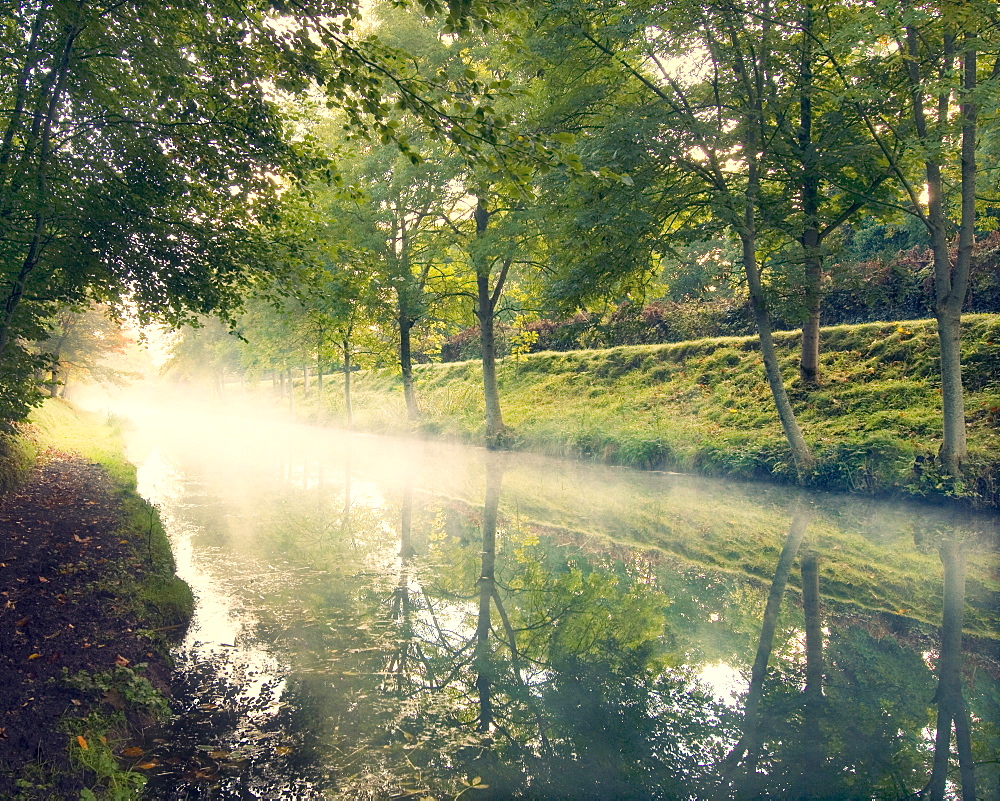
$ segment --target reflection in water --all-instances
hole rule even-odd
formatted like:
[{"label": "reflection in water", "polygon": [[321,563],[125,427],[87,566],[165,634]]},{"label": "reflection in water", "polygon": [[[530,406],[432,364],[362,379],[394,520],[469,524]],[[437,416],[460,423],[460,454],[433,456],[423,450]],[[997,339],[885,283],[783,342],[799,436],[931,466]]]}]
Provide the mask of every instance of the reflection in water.
[{"label": "reflection in water", "polygon": [[[905,797],[972,788],[971,763],[976,763],[979,790],[997,787],[997,673],[982,633],[996,627],[989,579],[993,553],[974,544],[912,547],[915,526],[927,527],[928,511],[791,497],[773,488],[749,488],[421,444],[415,445],[288,426],[276,431],[258,426],[252,446],[237,427],[216,421],[194,430],[197,447],[167,433],[144,445],[144,432],[165,430],[162,423],[135,432],[142,490],[162,509],[182,573],[198,594],[198,616],[177,653],[182,714],[151,752],[151,798],[512,798]],[[979,635],[964,671],[961,654],[962,609]],[[737,701],[723,684],[745,675]],[[954,726],[960,760],[952,760],[948,743]],[[943,745],[934,749],[935,712]]]},{"label": "reflection in water", "polygon": [[777,565],[765,606],[759,642],[751,672],[750,684],[744,703],[743,733],[739,741],[730,751],[723,764],[723,783],[731,783],[737,767],[742,763],[745,772],[741,784],[748,784],[756,774],[762,740],[759,716],[760,703],[764,693],[764,681],[773,648],[779,613],[789,575],[807,529],[811,515],[806,512],[796,510]]},{"label": "reflection in water", "polygon": [[943,614],[940,654],[938,665],[938,683],[935,698],[938,707],[933,768],[928,790],[930,799],[944,799],[951,754],[950,748],[952,723],[954,723],[960,770],[960,783],[963,801],[973,801],[977,798],[972,753],[969,713],[963,698],[961,682],[962,642],[962,624],[965,606],[966,564],[963,544],[954,540],[947,540],[941,544],[939,551],[944,567]]}]

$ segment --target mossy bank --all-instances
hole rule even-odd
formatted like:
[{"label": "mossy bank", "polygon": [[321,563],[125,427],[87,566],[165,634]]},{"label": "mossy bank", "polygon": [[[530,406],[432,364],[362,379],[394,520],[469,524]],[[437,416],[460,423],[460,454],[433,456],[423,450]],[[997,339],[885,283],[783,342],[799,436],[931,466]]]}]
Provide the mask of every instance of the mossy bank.
[{"label": "mossy bank", "polygon": [[[166,696],[170,672],[167,636],[186,627],[194,605],[190,589],[174,575],[174,561],[156,511],[136,494],[135,468],[125,460],[118,424],[77,411],[63,402],[51,401],[34,413],[19,442],[11,441],[11,454],[37,453],[36,463],[0,504],[0,566],[5,604],[0,612],[0,634],[7,645],[0,655],[0,731],[5,741],[0,753],[0,797],[17,799],[80,798],[137,799],[144,783],[138,738],[169,712]],[[13,477],[23,469],[20,461],[7,470]]]},{"label": "mossy bank", "polygon": [[[552,455],[591,458],[610,463],[755,479],[798,480],[768,389],[755,337],[727,337],[673,344],[534,354],[506,359],[498,370],[502,405],[514,446]],[[962,483],[943,478],[935,461],[942,430],[937,334],[934,320],[925,320],[830,327],[822,331],[821,386],[807,388],[797,379],[798,332],[776,333],[786,385],[817,464],[806,485],[867,494],[893,494],[924,498],[958,497],[980,506],[1000,506],[1000,316],[976,315],[965,318],[963,337],[964,373],[970,454]],[[481,443],[484,429],[480,366],[471,362],[419,365],[414,374],[423,419],[414,426],[407,422],[399,379],[392,370],[362,371],[352,381],[355,428],[381,433],[417,431]],[[334,377],[326,382],[321,400],[313,387],[297,386],[296,411],[306,419],[337,425],[344,422],[343,384]]]}]

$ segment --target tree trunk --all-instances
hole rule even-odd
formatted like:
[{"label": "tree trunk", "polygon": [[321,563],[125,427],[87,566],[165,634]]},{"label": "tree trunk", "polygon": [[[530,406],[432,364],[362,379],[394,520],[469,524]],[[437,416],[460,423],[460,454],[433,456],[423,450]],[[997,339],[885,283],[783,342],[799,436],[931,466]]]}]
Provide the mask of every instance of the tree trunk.
[{"label": "tree trunk", "polygon": [[420,411],[417,402],[413,380],[411,346],[411,331],[413,323],[403,307],[402,297],[400,300],[400,311],[398,317],[398,323],[400,338],[400,346],[399,355],[402,380],[408,420],[414,422],[420,419]]},{"label": "tree trunk", "polygon": [[322,332],[319,335],[317,346],[316,365],[317,391],[321,399],[322,398],[323,388],[323,372],[322,351],[324,342],[324,338]]},{"label": "tree trunk", "polygon": [[[943,418],[943,434],[939,454],[941,465],[949,475],[960,478],[962,465],[967,458],[966,424],[961,359],[961,317],[967,291],[975,231],[976,140],[979,105],[975,102],[977,53],[968,36],[961,58],[963,73],[960,110],[962,124],[961,143],[961,208],[957,255],[953,267],[949,254],[947,231],[948,223],[943,200],[944,182],[938,152],[942,137],[939,124],[933,135],[929,131],[920,72],[920,33],[909,26],[906,31],[907,71],[912,97],[911,108],[917,134],[928,154],[925,160],[927,187],[927,214],[922,218],[930,233],[935,289],[935,315],[938,327]],[[950,66],[955,56],[955,37],[946,31],[940,55],[944,70]],[[945,86],[937,95],[936,120],[948,119],[951,90]]]},{"label": "tree trunk", "polygon": [[740,235],[743,254],[743,265],[747,276],[751,302],[767,380],[784,433],[789,444],[800,480],[813,468],[814,459],[798,424],[785,388],[773,339],[771,322],[756,260],[754,237],[742,231]]},{"label": "tree trunk", "polygon": [[[741,209],[741,219],[737,227],[741,245],[741,259],[746,277],[767,380],[786,439],[789,444],[800,481],[813,468],[814,460],[799,427],[785,389],[773,340],[771,319],[757,261],[756,213],[760,198],[759,152],[763,144],[760,129],[763,103],[758,74],[752,77],[741,60],[733,67],[752,100],[750,106],[746,109],[743,129],[744,149],[747,155],[747,181]],[[767,48],[763,47],[762,57],[766,57]]]},{"label": "tree trunk", "polygon": [[[506,260],[502,268],[495,287],[490,286],[491,259],[480,251],[476,257],[477,300],[475,310],[480,329],[484,398],[486,421],[486,447],[499,448],[506,444],[506,429],[503,419],[498,387],[496,367],[495,316],[496,309],[510,265],[511,259]],[[489,224],[490,214],[481,198],[477,198],[477,204],[474,214],[477,238],[484,237]]]},{"label": "tree trunk", "polygon": [[505,430],[499,396],[496,368],[494,315],[489,305],[490,295],[488,277],[480,274],[477,278],[478,299],[476,312],[480,330],[484,395],[486,420],[486,445],[490,448],[502,447]]},{"label": "tree trunk", "polygon": [[24,60],[19,74],[13,107],[9,115],[0,150],[0,168],[5,167],[9,160],[13,151],[12,147],[16,133],[20,127],[24,114],[24,106],[32,75],[35,73],[41,52],[37,46],[38,40],[47,19],[46,13],[48,9],[43,5],[39,9],[32,26],[32,30],[24,52]]},{"label": "tree trunk", "polygon": [[[800,356],[800,377],[804,384],[815,389],[820,384],[819,365],[823,267],[821,258],[815,253],[805,255],[805,290],[806,318],[803,322]],[[815,240],[817,232],[814,227],[806,232],[804,241]]]},{"label": "tree trunk", "polygon": [[490,648],[490,604],[495,591],[495,569],[497,520],[502,478],[502,468],[491,460],[487,465],[487,481],[483,515],[483,544],[481,568],[479,582],[479,610],[477,622],[475,654],[474,658],[477,675],[475,682],[479,698],[480,712],[478,727],[479,732],[488,732],[494,719],[491,695],[492,664]]},{"label": "tree trunk", "polygon": [[341,517],[341,530],[344,535],[350,538],[352,543],[354,542],[351,517],[352,499],[352,467],[353,457],[351,440],[348,440],[344,471],[344,500]]},{"label": "tree trunk", "polygon": [[941,351],[941,369],[943,412],[943,437],[939,456],[943,465],[952,476],[960,476],[962,464],[967,458],[967,445],[961,358],[961,318],[968,287],[975,236],[976,145],[978,106],[975,101],[977,58],[976,51],[966,42],[967,51],[963,54],[963,97],[960,110],[962,121],[961,165],[961,212],[957,252],[954,268],[935,256],[935,277],[936,313]]},{"label": "tree trunk", "polygon": [[823,656],[823,640],[820,610],[818,556],[812,551],[803,556],[801,563],[802,589],[806,644],[806,674],[804,720],[804,735],[805,757],[803,763],[803,775],[806,786],[816,783],[823,759],[823,746],[820,722],[822,709],[824,665]]},{"label": "tree trunk", "polygon": [[[28,280],[41,261],[48,220],[46,208],[48,195],[48,165],[53,152],[52,133],[59,111],[59,105],[67,80],[77,38],[82,28],[77,26],[67,25],[64,32],[65,37],[59,59],[45,80],[46,84],[40,95],[28,140],[25,144],[23,161],[26,169],[33,147],[27,142],[36,141],[39,147],[37,167],[35,173],[36,193],[33,231],[28,244],[27,251],[17,275],[11,283],[0,318],[0,359],[5,352],[11,340],[14,315],[27,288]],[[11,195],[16,196],[17,192],[13,191]]]},{"label": "tree trunk", "polygon": [[289,411],[293,416],[295,411],[294,396],[294,389],[292,367],[287,367],[287,381],[288,393]]},{"label": "tree trunk", "polygon": [[349,343],[345,341],[342,345],[343,349],[343,356],[345,415],[346,423],[348,429],[353,429],[352,387],[351,389],[352,372],[351,351]]},{"label": "tree trunk", "polygon": [[406,476],[402,494],[401,504],[400,549],[399,555],[404,560],[409,559],[415,555],[416,551],[412,543],[412,520],[413,498],[413,476],[408,472]]},{"label": "tree trunk", "polygon": [[812,53],[812,9],[807,1],[803,19],[803,48],[800,75],[801,83],[799,145],[802,173],[801,198],[803,217],[803,229],[801,239],[804,263],[804,295],[806,318],[803,322],[800,353],[800,378],[807,386],[814,387],[819,383],[819,354],[823,267],[819,249],[820,237],[818,218],[820,177],[816,164],[816,153],[812,141],[812,93],[813,88]]}]

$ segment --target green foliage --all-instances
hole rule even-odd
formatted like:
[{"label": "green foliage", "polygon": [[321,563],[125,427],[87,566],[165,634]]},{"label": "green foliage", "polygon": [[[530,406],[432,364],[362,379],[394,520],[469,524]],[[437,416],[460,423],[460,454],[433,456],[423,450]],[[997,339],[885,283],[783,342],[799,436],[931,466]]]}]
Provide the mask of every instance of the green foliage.
[{"label": "green foliage", "polygon": [[116,666],[108,671],[101,671],[94,673],[82,671],[71,676],[64,672],[64,681],[66,685],[91,696],[97,701],[112,693],[116,705],[124,705],[125,709],[142,712],[159,719],[165,718],[170,713],[170,708],[162,694],[141,674],[147,666],[141,663],[134,666]]},{"label": "green foliage", "polygon": [[78,769],[92,776],[93,786],[81,790],[80,801],[96,801],[103,798],[112,801],[134,801],[139,798],[146,783],[146,778],[132,770],[123,769],[113,751],[112,739],[116,728],[122,724],[120,713],[110,716],[99,713],[92,713],[84,718],[67,718],[66,727],[70,735],[69,748],[71,761]]},{"label": "green foliage", "polygon": [[121,320],[115,320],[113,311],[105,305],[92,304],[81,308],[70,307],[60,310],[49,322],[49,336],[37,344],[37,349],[47,360],[47,369],[50,373],[47,389],[51,396],[58,394],[65,397],[66,386],[72,380],[121,386],[129,379],[137,376],[115,368],[112,358],[123,353],[132,340],[123,332]]}]

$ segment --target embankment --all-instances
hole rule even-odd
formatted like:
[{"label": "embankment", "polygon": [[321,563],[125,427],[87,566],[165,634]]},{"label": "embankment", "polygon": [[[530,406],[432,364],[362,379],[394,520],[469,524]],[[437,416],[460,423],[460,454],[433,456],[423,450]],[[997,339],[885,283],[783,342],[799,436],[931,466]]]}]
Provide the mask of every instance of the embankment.
[{"label": "embankment", "polygon": [[39,458],[16,487],[0,499],[0,637],[6,645],[0,651],[0,798],[136,798],[146,779],[133,766],[140,765],[143,749],[132,742],[168,711],[165,696],[169,671],[166,635],[184,629],[194,605],[189,588],[175,576],[173,559],[156,511],[135,493],[135,468],[126,461],[116,428],[56,400],[36,411],[20,442],[9,443],[16,460],[6,472],[13,476],[21,469],[24,453],[34,448]]},{"label": "embankment", "polygon": [[[643,468],[680,470],[745,479],[796,480],[795,472],[764,377],[756,337],[707,339],[668,345],[621,347],[603,350],[539,353],[505,359],[498,371],[502,405],[515,447],[553,455],[588,458]],[[1000,503],[1000,316],[976,314],[965,319],[963,349],[970,456],[962,483],[943,478],[935,460],[941,437],[941,408],[936,327],[932,320],[830,327],[822,330],[821,387],[807,388],[797,379],[798,332],[776,333],[788,390],[818,465],[805,483],[832,490],[926,498],[956,497],[995,509]],[[363,370],[352,377],[355,428],[384,434],[415,431],[473,442],[483,439],[483,406],[480,368],[477,362],[419,365],[414,372],[423,417],[417,425],[407,423],[399,379],[393,370]],[[343,379],[327,376],[322,397],[299,381],[295,406],[297,414],[311,421],[344,425]]]}]

